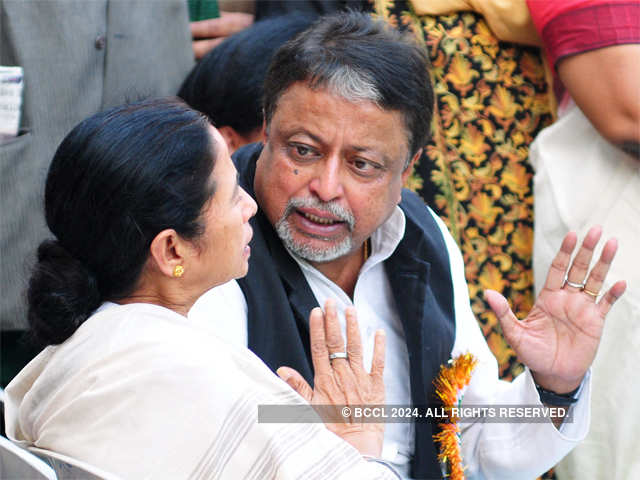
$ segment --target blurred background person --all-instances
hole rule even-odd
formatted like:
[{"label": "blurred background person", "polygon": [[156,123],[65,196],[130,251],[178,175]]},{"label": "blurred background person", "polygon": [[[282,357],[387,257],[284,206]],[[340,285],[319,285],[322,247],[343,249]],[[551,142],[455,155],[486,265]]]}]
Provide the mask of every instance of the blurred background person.
[{"label": "blurred background person", "polygon": [[0,195],[3,212],[0,216],[0,245],[4,253],[0,277],[3,293],[0,303],[0,328],[2,332],[2,385],[6,385],[16,372],[38,352],[19,341],[27,325],[26,305],[23,296],[36,247],[47,231],[41,209],[43,186],[48,164],[64,135],[81,120],[101,110],[137,96],[174,94],[194,63],[185,0],[87,1],[50,0],[44,1],[0,0],[0,66],[21,66],[25,74],[19,137],[0,145]]},{"label": "blurred background person", "polygon": [[240,32],[227,38],[197,63],[180,88],[178,96],[185,100],[191,107],[206,114],[224,138],[231,154],[240,146],[262,140],[262,126],[263,120],[262,103],[264,79],[273,54],[279,47],[298,33],[306,29],[315,20],[314,16],[295,14],[274,17],[260,21]]},{"label": "blurred background person", "polygon": [[247,28],[254,22],[283,15],[294,13],[316,17],[349,9],[358,10],[367,10],[371,8],[371,0],[220,0],[188,0],[190,8],[191,30],[193,37],[193,47],[195,58],[200,59],[210,50],[221,44],[226,38]]},{"label": "blurred background person", "polygon": [[544,267],[553,255],[553,250],[567,230],[585,233],[589,225],[597,224],[620,239],[619,259],[610,271],[629,280],[629,290],[613,311],[593,366],[592,422],[589,435],[556,469],[561,480],[582,479],[640,479],[640,447],[634,440],[640,428],[639,385],[631,380],[636,376],[640,355],[640,256],[635,246],[640,235],[640,38],[640,3],[636,1],[602,0],[567,0],[563,2],[527,0],[532,19],[542,39],[554,76],[559,102],[558,121],[541,132],[531,146],[530,160],[535,170],[534,184],[535,212],[534,268],[536,291],[544,285]]}]

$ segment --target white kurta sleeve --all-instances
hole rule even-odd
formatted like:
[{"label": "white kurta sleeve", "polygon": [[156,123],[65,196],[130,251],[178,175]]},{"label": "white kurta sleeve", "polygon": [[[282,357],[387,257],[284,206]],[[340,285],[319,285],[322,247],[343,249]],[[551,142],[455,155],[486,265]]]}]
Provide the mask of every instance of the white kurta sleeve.
[{"label": "white kurta sleeve", "polygon": [[[516,479],[533,479],[551,468],[585,437],[588,431],[590,418],[590,372],[587,372],[581,388],[578,402],[571,407],[572,421],[563,423],[558,431],[550,421],[542,423],[461,423],[462,439],[462,456],[466,469],[467,478]],[[488,346],[471,308],[461,252],[442,220],[432,212],[443,233],[449,255],[454,292],[454,305],[456,317],[456,336],[451,357],[470,352],[479,360],[462,401],[463,406],[520,405],[542,405],[531,374],[528,369],[511,382],[499,380],[497,361]]]}]

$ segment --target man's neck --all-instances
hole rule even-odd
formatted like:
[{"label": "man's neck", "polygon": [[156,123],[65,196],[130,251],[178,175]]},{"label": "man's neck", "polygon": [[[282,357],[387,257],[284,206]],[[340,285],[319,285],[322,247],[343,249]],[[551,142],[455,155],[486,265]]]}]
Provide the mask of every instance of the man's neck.
[{"label": "man's neck", "polygon": [[363,244],[360,248],[348,254],[330,262],[310,262],[312,266],[341,288],[350,298],[353,298],[354,289],[362,266],[364,263],[364,247]]}]

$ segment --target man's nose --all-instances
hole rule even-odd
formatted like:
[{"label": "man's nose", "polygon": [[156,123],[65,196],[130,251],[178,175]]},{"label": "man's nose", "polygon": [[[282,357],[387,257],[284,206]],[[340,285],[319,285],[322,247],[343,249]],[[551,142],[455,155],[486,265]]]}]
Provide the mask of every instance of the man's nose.
[{"label": "man's nose", "polygon": [[344,192],[342,182],[341,160],[336,154],[327,158],[325,162],[319,162],[313,178],[309,185],[310,190],[321,200],[327,202],[333,200],[342,196]]}]

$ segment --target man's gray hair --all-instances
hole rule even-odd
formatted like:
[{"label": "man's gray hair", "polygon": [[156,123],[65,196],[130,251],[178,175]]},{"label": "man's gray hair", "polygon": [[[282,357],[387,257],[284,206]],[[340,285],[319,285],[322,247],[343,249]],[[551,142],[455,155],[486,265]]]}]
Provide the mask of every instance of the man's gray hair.
[{"label": "man's gray hair", "polygon": [[342,98],[351,102],[355,102],[368,101],[380,106],[381,94],[370,77],[364,72],[359,71],[349,66],[344,65],[329,74],[328,78],[324,82],[328,90],[334,94]]}]

